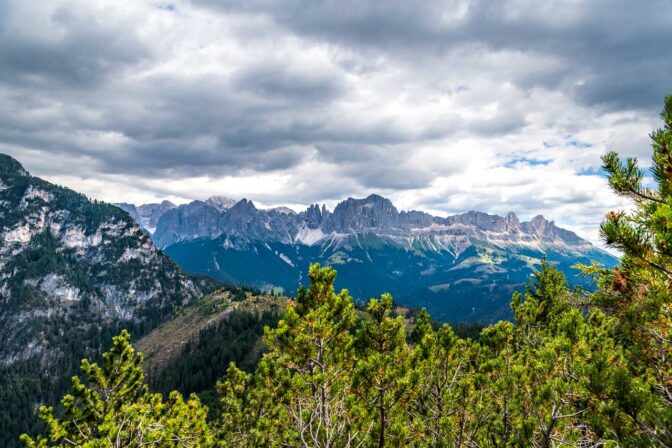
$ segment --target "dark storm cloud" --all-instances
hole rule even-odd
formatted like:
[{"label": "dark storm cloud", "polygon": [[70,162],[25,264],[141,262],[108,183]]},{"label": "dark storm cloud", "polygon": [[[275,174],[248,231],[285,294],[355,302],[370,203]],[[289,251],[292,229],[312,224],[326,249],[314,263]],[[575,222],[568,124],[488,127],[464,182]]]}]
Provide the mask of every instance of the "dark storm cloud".
[{"label": "dark storm cloud", "polygon": [[98,84],[118,73],[126,67],[131,66],[150,56],[150,51],[141,41],[136,30],[127,28],[123,23],[109,23],[102,17],[93,16],[82,9],[58,7],[51,13],[50,29],[37,30],[23,27],[21,23],[12,22],[11,9],[11,2],[4,2],[4,8],[0,12],[0,78],[6,84],[26,85],[35,88],[42,86],[49,88],[69,87],[80,88]]},{"label": "dark storm cloud", "polygon": [[233,87],[257,95],[275,100],[294,102],[298,98],[306,102],[316,102],[330,101],[342,95],[345,89],[344,82],[335,75],[321,74],[315,74],[306,70],[300,71],[298,67],[287,66],[286,61],[275,61],[270,63],[266,62],[260,63],[234,74]]},{"label": "dark storm cloud", "polygon": [[420,1],[392,0],[377,2],[363,2],[356,0],[317,2],[298,0],[280,2],[251,0],[247,2],[199,0],[195,3],[225,10],[240,10],[251,13],[265,12],[278,22],[295,32],[366,52],[384,51],[410,60],[427,59],[432,54],[437,67],[445,53],[459,46],[483,47],[491,51],[511,51],[558,57],[563,65],[541,76],[523,72],[513,80],[525,88],[537,86],[551,87],[565,84],[579,101],[612,109],[658,107],[661,97],[672,89],[669,75],[672,71],[672,59],[669,55],[672,37],[669,31],[672,20],[672,2],[665,0],[591,0],[578,2],[476,1]]}]

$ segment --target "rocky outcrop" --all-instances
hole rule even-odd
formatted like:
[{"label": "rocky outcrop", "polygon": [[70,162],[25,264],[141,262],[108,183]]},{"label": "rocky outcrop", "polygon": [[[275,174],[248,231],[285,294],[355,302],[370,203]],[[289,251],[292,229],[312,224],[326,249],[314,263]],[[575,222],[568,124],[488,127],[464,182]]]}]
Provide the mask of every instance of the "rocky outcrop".
[{"label": "rocky outcrop", "polygon": [[154,232],[161,216],[170,210],[176,208],[176,205],[169,201],[165,200],[160,203],[145,204],[138,206],[128,203],[120,203],[114,204],[129,213],[134,220],[144,229],[148,231],[150,234]]},{"label": "rocky outcrop", "polygon": [[219,228],[219,224],[221,217],[221,212],[216,208],[206,202],[200,201],[195,201],[188,204],[183,205],[168,211],[162,215],[158,221],[156,229],[153,235],[154,242],[160,247],[166,247],[176,242],[188,239],[193,239],[201,237],[215,237],[221,234]]},{"label": "rocky outcrop", "polygon": [[[0,364],[10,364],[27,357],[42,356],[52,358],[58,354],[59,348],[54,342],[52,322],[61,326],[70,321],[83,332],[94,322],[141,322],[145,319],[154,319],[201,296],[201,292],[174,262],[157,250],[150,238],[128,214],[113,205],[90,201],[84,196],[71,190],[54,185],[32,176],[15,160],[7,156],[0,156],[0,204],[0,316],[0,335],[3,341],[0,351]],[[167,208],[169,204],[158,205]]]},{"label": "rocky outcrop", "polygon": [[382,197],[377,195],[371,195],[364,199],[357,199],[349,198],[336,206],[333,213],[329,215],[325,223],[322,227],[325,232],[349,233],[359,231],[366,229],[384,229],[397,227],[399,223],[399,212],[388,199]]}]

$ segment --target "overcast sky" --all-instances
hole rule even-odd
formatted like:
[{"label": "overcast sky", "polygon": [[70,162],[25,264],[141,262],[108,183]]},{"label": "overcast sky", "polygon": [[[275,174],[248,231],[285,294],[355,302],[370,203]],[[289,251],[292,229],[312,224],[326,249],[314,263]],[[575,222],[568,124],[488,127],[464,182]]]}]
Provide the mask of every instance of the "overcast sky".
[{"label": "overcast sky", "polygon": [[331,205],[348,196],[361,197],[373,192],[389,197],[401,209],[420,209],[444,216],[472,209],[502,214],[512,209],[524,219],[540,213],[596,242],[598,225],[605,211],[625,205],[609,192],[599,170],[601,154],[610,149],[649,160],[648,133],[657,126],[664,95],[672,90],[672,3],[668,1],[408,1],[316,0],[174,1],[0,1],[0,151],[18,158],[31,173],[106,201],[148,202],[165,199],[181,202],[216,195],[251,199],[261,206],[288,205],[298,209],[314,201]]}]

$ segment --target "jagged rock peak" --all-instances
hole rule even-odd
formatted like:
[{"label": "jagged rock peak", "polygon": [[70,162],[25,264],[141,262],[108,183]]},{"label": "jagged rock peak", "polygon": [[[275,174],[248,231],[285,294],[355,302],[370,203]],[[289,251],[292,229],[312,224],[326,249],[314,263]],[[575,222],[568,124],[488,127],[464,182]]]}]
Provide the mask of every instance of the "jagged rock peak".
[{"label": "jagged rock peak", "polygon": [[372,194],[362,199],[357,199],[350,197],[344,201],[341,202],[335,207],[334,214],[341,210],[348,208],[359,208],[363,209],[368,208],[374,208],[382,211],[386,213],[398,214],[399,212],[389,199],[388,199],[376,194]]},{"label": "jagged rock peak", "polygon": [[525,223],[527,228],[528,232],[537,234],[542,235],[545,233],[546,229],[550,227],[554,227],[554,223],[547,220],[541,215],[537,215],[532,218],[529,222]]},{"label": "jagged rock peak", "polygon": [[257,210],[253,202],[245,198],[244,198],[239,201],[235,203],[232,207],[230,207],[231,211],[241,212],[242,211],[248,211],[252,212]]},{"label": "jagged rock peak", "polygon": [[210,205],[221,211],[228,209],[235,205],[237,201],[231,198],[219,195],[215,195],[207,199],[205,202]]},{"label": "jagged rock peak", "polygon": [[522,230],[541,239],[548,238],[558,238],[569,244],[575,245],[590,244],[574,233],[574,232],[557,227],[553,221],[549,221],[540,215],[537,215],[528,222],[521,224]]},{"label": "jagged rock peak", "polygon": [[243,199],[224,209],[213,206],[213,202],[221,203],[229,199],[215,196],[206,202],[196,201],[161,214],[154,232],[152,221],[144,221],[144,213],[139,209],[132,216],[140,220],[145,228],[149,230],[158,246],[165,247],[181,240],[202,237],[217,237],[223,234],[233,234],[252,239],[269,240],[294,236],[306,229],[312,230],[319,229],[322,235],[339,234],[350,234],[354,232],[372,232],[380,235],[399,237],[413,237],[420,233],[442,232],[447,234],[481,235],[484,231],[492,238],[500,238],[516,241],[564,242],[574,245],[586,244],[583,240],[572,232],[561,229],[541,216],[537,216],[527,222],[522,222],[513,211],[501,216],[472,210],[468,212],[443,218],[419,211],[398,211],[389,199],[373,194],[363,198],[349,198],[339,203],[331,213],[324,205],[312,204],[299,214],[285,207],[278,207],[271,209],[258,209],[249,199]]},{"label": "jagged rock peak", "polygon": [[512,232],[519,232],[521,228],[520,227],[520,222],[518,216],[513,212],[511,211],[507,213],[504,219],[505,226],[505,230]]},{"label": "jagged rock peak", "polygon": [[492,215],[482,212],[472,210],[465,213],[448,217],[447,220],[466,225],[474,226],[486,229],[494,226],[499,221],[503,219],[502,217],[496,215]]},{"label": "jagged rock peak", "polygon": [[509,212],[508,212],[505,218],[507,224],[517,225],[520,223],[519,219],[516,214],[512,211],[511,211]]},{"label": "jagged rock peak", "polygon": [[334,210],[329,216],[328,223],[328,230],[342,231],[346,231],[369,228],[382,228],[394,226],[398,222],[399,212],[389,200],[378,195],[373,194],[363,199],[358,199],[350,198],[338,204]]},{"label": "jagged rock peak", "polygon": [[315,228],[319,227],[322,221],[324,214],[321,212],[318,204],[311,204],[302,214],[306,220],[309,228]]},{"label": "jagged rock peak", "polygon": [[318,204],[312,204],[306,209],[306,213],[309,214],[316,214],[319,216],[321,215],[320,210],[320,208]]},{"label": "jagged rock peak", "polygon": [[29,174],[17,160],[10,156],[5,154],[0,154],[0,175],[15,175],[28,176]]}]

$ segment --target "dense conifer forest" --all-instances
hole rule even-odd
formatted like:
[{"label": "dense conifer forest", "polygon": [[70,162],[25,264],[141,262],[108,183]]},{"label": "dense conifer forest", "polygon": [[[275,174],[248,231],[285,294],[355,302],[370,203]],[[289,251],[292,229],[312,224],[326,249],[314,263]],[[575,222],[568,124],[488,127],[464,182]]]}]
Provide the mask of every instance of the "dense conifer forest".
[{"label": "dense conifer forest", "polygon": [[[127,331],[115,337],[113,347],[97,362],[82,361],[82,378],[73,378],[71,393],[62,398],[60,410],[51,403],[39,410],[45,425],[42,435],[22,436],[27,447],[67,446],[246,447],[559,447],[672,446],[672,97],[667,97],[662,117],[665,127],[652,133],[653,148],[652,175],[655,187],[634,159],[621,160],[615,152],[604,155],[602,164],[614,192],[633,201],[632,212],[609,212],[600,228],[606,244],[623,252],[621,264],[615,271],[595,265],[578,267],[599,286],[595,292],[571,290],[561,272],[545,261],[535,273],[524,294],[513,294],[511,304],[514,320],[485,327],[476,338],[462,338],[447,324],[435,329],[427,312],[421,312],[411,328],[394,312],[392,298],[387,293],[369,301],[363,314],[357,312],[348,291],[334,291],[335,269],[313,265],[309,270],[310,286],[301,289],[278,324],[266,328],[264,338],[266,350],[254,370],[248,372],[231,363],[217,386],[218,416],[208,419],[209,409],[194,395],[151,393],[143,380],[142,355],[134,350]],[[213,362],[223,362],[228,356],[212,355]]]}]

